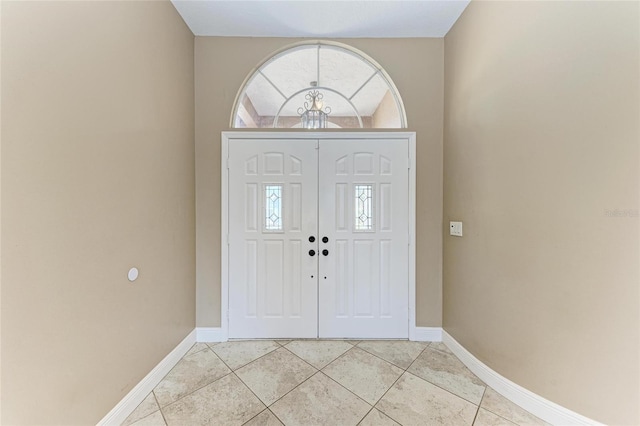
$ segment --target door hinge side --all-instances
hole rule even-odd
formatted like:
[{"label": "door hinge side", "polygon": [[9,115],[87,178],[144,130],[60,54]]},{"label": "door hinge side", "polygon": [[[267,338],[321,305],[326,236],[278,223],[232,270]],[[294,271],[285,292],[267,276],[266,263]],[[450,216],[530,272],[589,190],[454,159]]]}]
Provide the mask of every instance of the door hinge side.
[{"label": "door hinge side", "polygon": [[228,171],[230,168],[230,162],[228,157],[226,160],[226,167]]},{"label": "door hinge side", "polygon": [[228,245],[230,244],[230,240],[228,232],[226,235],[226,244]]}]

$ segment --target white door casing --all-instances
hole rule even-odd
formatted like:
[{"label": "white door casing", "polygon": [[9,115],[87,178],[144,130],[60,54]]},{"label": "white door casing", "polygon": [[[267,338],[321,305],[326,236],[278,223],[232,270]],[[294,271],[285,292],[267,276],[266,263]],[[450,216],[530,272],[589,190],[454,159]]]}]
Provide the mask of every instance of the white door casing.
[{"label": "white door casing", "polygon": [[[223,132],[222,215],[222,266],[222,331],[232,338],[338,337],[359,338],[410,338],[415,330],[415,170],[410,168],[415,152],[415,134],[404,132],[382,133],[285,133]],[[279,190],[281,218],[272,223],[268,221],[268,197],[273,189]],[[308,250],[317,250],[317,256],[308,256]],[[364,196],[358,207],[357,192]],[[314,243],[308,242],[309,235],[317,238]],[[327,243],[322,242],[323,235],[329,239]],[[319,254],[328,249],[327,256]]]}]

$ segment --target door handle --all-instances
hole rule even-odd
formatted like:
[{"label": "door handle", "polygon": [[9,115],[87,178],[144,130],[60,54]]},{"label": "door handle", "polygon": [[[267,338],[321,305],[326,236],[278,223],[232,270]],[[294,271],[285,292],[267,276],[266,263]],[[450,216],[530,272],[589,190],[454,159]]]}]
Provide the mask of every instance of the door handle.
[{"label": "door handle", "polygon": [[324,256],[328,256],[329,252],[327,249],[323,249],[325,250],[322,250],[322,253]]},{"label": "door handle", "polygon": [[315,237],[313,236],[309,236],[308,241],[312,243],[315,242]]},{"label": "door handle", "polygon": [[315,250],[309,250],[308,254],[313,257],[316,253]]},{"label": "door handle", "polygon": [[323,244],[324,243],[328,243],[329,240],[328,237],[324,236],[322,239]]}]

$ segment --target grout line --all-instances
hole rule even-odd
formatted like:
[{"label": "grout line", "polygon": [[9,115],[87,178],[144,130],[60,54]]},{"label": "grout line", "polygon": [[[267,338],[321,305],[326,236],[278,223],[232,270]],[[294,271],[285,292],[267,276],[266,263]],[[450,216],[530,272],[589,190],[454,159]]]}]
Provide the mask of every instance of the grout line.
[{"label": "grout line", "polygon": [[[406,372],[405,370],[393,383],[383,394],[376,402],[373,406],[371,410],[369,412],[371,412],[375,407],[377,410],[376,406],[384,397],[395,385],[404,375]],[[380,411],[394,421],[399,424],[401,424],[401,422],[395,419],[388,414],[381,410]]]},{"label": "grout line", "polygon": [[222,376],[190,392],[175,400],[161,408],[161,410],[170,406],[176,403],[198,391],[228,376],[234,372],[230,371]]},{"label": "grout line", "polygon": [[243,426],[247,424],[257,417],[263,413],[268,410],[268,407],[265,407],[265,408],[252,417],[248,420],[246,422],[242,423]]},{"label": "grout line", "polygon": [[[268,409],[268,405],[248,386],[235,372],[232,372],[241,383],[257,398],[259,402],[260,402],[264,405],[265,409]],[[254,418],[264,411],[265,410],[261,410],[256,416],[252,417],[252,419]],[[250,418],[247,422],[251,420]]]},{"label": "grout line", "polygon": [[[439,385],[421,377],[411,372],[407,371],[404,373],[410,374],[417,378],[426,382],[444,391],[445,391],[455,397],[464,401],[477,407],[480,407],[480,405],[468,400],[465,398],[458,395],[447,389],[446,389]],[[487,387],[485,384],[485,392]]]},{"label": "grout line", "polygon": [[281,425],[285,425],[285,422],[281,419],[269,408],[266,409],[277,419],[283,424]]},{"label": "grout line", "polygon": [[207,349],[211,349],[210,348],[206,343],[204,343],[205,347],[197,351],[191,353],[187,353],[192,349],[200,342],[196,342],[185,354],[181,359],[181,360],[188,356],[195,354]]},{"label": "grout line", "polygon": [[[267,407],[272,406],[287,395],[302,385],[316,375],[322,372],[322,369],[319,369],[300,357],[284,346],[283,348],[290,352],[294,356],[301,360],[316,370],[314,373],[292,389],[280,397]],[[331,377],[324,373],[321,373],[326,377],[333,381],[340,386],[358,398],[362,400],[369,405],[371,405],[353,392],[331,378]],[[323,367],[323,369],[339,358],[343,356],[355,347],[352,344],[352,348],[350,348]]]},{"label": "grout line", "polygon": [[[482,400],[482,396],[479,403],[477,404],[474,402],[470,401],[464,397],[458,395],[436,383],[434,383],[430,380],[422,377],[416,374],[409,371],[409,369],[417,360],[427,348],[425,348],[421,354],[412,362],[405,372],[411,374],[416,377],[427,382],[432,385],[437,387],[447,392],[456,397],[479,407],[480,407]],[[446,355],[451,355],[445,352],[441,351],[434,348],[429,348],[436,351],[437,351]],[[484,384],[483,397],[485,392],[488,385],[483,382]],[[454,354],[453,356],[455,359],[461,362]]]},{"label": "grout line", "polygon": [[402,375],[406,370],[377,355],[371,353],[361,348],[357,348],[361,350],[362,350],[367,354],[372,356],[388,364],[401,370],[403,371],[400,374],[401,377]]},{"label": "grout line", "polygon": [[282,399],[287,395],[292,392],[299,387],[316,375],[320,372],[317,368],[315,372],[300,383],[274,401],[269,405],[268,404],[267,408],[273,407],[272,406]]},{"label": "grout line", "polygon": [[372,406],[371,407],[358,422],[356,425],[356,426],[360,426],[364,420],[375,408],[376,407]]},{"label": "grout line", "polygon": [[281,348],[277,348],[273,350],[268,352],[246,363],[239,366],[234,369],[229,366],[228,367],[234,372],[248,366],[261,359],[273,352],[280,349]]},{"label": "grout line", "polygon": [[217,354],[217,353],[210,348],[211,351],[217,359],[219,359],[231,372],[235,371]]},{"label": "grout line", "polygon": [[[355,396],[363,401],[367,404],[373,407],[369,402],[365,400],[343,385],[338,382],[322,371],[323,370],[337,360],[343,357],[357,346],[353,346],[350,348],[320,369],[306,362],[318,371],[305,380],[305,382],[314,376],[318,373],[322,373],[323,375],[331,380]],[[304,381],[297,386],[294,389],[301,385]],[[295,353],[292,354],[299,358]],[[289,348],[284,348],[287,349]]]},{"label": "grout line", "polygon": [[[375,406],[403,375],[406,371],[406,370],[384,359],[377,355],[371,353],[362,348],[358,347],[355,345],[350,349],[348,350],[340,356],[336,358],[324,367],[321,371],[327,377],[366,403],[371,406],[371,408],[360,421],[361,422],[372,410]],[[334,362],[343,357],[351,351],[356,347],[361,350],[370,355],[383,361],[384,362],[402,370],[402,372],[391,385],[383,394],[380,398],[378,398],[374,404],[371,404],[355,393],[337,381],[327,374],[322,371],[323,370]],[[428,344],[420,353],[418,357],[421,355],[428,346]],[[384,414],[388,416],[385,412]]]},{"label": "grout line", "polygon": [[274,401],[268,406],[272,408],[274,404],[279,401],[283,398],[288,395],[292,392],[297,389],[305,383],[309,381],[312,377],[319,373],[321,371],[316,368],[316,371],[311,375],[302,381],[298,385],[293,387],[293,389],[292,389]]},{"label": "grout line", "polygon": [[321,370],[317,373],[321,373],[326,377],[356,397],[361,400],[365,403],[373,408],[374,405],[371,404],[363,398],[356,394],[352,391],[344,386],[328,375],[324,373]]},{"label": "grout line", "polygon": [[[448,351],[436,348],[437,347],[431,347],[431,345],[429,345],[429,348],[433,350],[450,356],[453,355],[456,359],[460,359],[454,354],[449,349]],[[444,343],[440,342],[438,343],[442,343],[444,346]],[[431,342],[434,343],[436,342]],[[446,345],[445,346],[446,348]]]},{"label": "grout line", "polygon": [[393,362],[386,359],[376,354],[371,352],[364,348],[358,346],[358,349],[360,349],[368,353],[369,354],[374,356],[392,365],[405,371],[410,367],[413,363],[424,351],[428,346],[428,344],[426,347],[421,350],[421,351],[412,362],[411,362],[407,368],[398,365]]},{"label": "grout line", "polygon": [[[494,389],[487,385],[484,392],[483,391],[483,396],[479,405],[478,406],[478,412],[480,408],[482,408],[491,413],[515,425],[517,425],[517,423],[512,419],[510,419],[487,408],[482,406],[482,402],[484,401],[484,397],[488,388],[490,388],[495,392],[497,393]],[[527,413],[528,413],[537,418],[538,417],[534,415],[526,410],[522,409]]]},{"label": "grout line", "polygon": [[326,368],[334,362],[341,358],[345,357],[349,352],[353,350],[357,346],[353,346],[341,354],[331,361],[326,365],[320,369],[320,371],[324,370]]},{"label": "grout line", "polygon": [[300,356],[296,354],[288,348],[284,347],[295,356],[299,358],[317,370],[320,371],[333,362],[339,358],[343,356],[355,346],[352,346],[352,347],[348,349],[329,362],[325,365],[320,368],[317,367],[313,365],[309,362],[305,360]]},{"label": "grout line", "polygon": [[[367,404],[371,406],[369,403],[355,393],[336,381],[326,374],[322,372],[322,370],[317,368],[295,354],[291,353],[295,356],[312,367],[316,370],[314,373],[299,384],[284,394],[273,402],[267,407],[270,407],[277,403],[277,402],[296,389],[301,386],[306,382],[319,373],[321,373],[326,377],[353,395]],[[329,363],[327,366],[353,349],[351,348],[342,354]],[[283,348],[290,352],[288,348]]]},{"label": "grout line", "polygon": [[[162,409],[174,404],[179,401],[211,384],[212,384],[229,375],[233,373],[233,371],[210,347],[209,349],[217,359],[221,361],[229,370],[229,372],[214,380],[190,392],[162,407],[157,399],[157,397],[155,394],[155,387],[152,391],[160,409],[162,413]],[[160,381],[159,385],[163,381],[164,381],[171,371]],[[175,368],[180,361],[184,360],[184,356],[174,367]],[[196,353],[202,352],[201,350]]]},{"label": "grout line", "polygon": [[[317,370],[314,366],[315,371],[312,375],[308,377],[299,384],[295,386],[290,390],[274,401],[270,404],[268,404],[264,401],[252,390],[250,386],[246,383],[234,372],[235,375],[258,399],[267,408],[271,406],[277,402],[279,400],[305,382],[311,377],[317,373]],[[279,350],[281,348],[279,348],[275,350]]]},{"label": "grout line", "polygon": [[410,364],[405,370],[405,372],[409,372],[408,371],[411,367],[423,354],[426,350],[428,348],[430,348],[430,344],[426,346],[420,353]]},{"label": "grout line", "polygon": [[157,405],[159,409],[159,411],[162,417],[164,422],[165,422],[165,426],[168,425],[167,421],[162,410],[162,408],[159,403],[155,394],[152,389],[151,394],[152,394]]},{"label": "grout line", "polygon": [[[283,346],[280,345],[279,347],[275,348],[260,356],[250,361],[245,364],[241,365],[234,369],[229,366],[213,349],[211,349],[214,353],[230,370],[234,372],[249,365],[250,364],[258,360],[283,347]],[[277,345],[279,345],[276,341],[271,341]]]},{"label": "grout line", "polygon": [[313,368],[317,371],[321,370],[319,369],[315,366],[298,355],[296,354],[288,348],[284,346],[282,348],[286,350],[294,356],[302,361]]},{"label": "grout line", "polygon": [[209,349],[213,350],[213,347],[221,343],[225,343],[223,342],[203,342]]},{"label": "grout line", "polygon": [[[382,396],[376,403],[374,406],[377,410],[376,406],[393,387],[397,381],[399,381],[405,374],[409,374],[434,386],[464,401],[476,406],[476,417],[480,407],[480,404],[475,404],[455,394],[448,390],[441,387],[440,386],[429,381],[408,371],[408,367],[401,376],[394,383]],[[400,421],[399,421],[392,417],[389,413],[379,410],[384,414],[401,425]],[[486,390],[486,385],[483,393],[483,397]],[[475,421],[475,415],[474,417],[474,423]]]},{"label": "grout line", "polygon": [[162,410],[157,410],[153,412],[149,414],[148,414],[141,418],[130,424],[128,425],[131,426],[132,426],[141,421],[153,415],[157,412],[161,412],[160,413],[163,418],[164,423],[165,421],[165,426],[166,426],[166,420],[164,420],[164,417],[161,411]]},{"label": "grout line", "polygon": [[[281,399],[289,393],[291,392],[315,375],[319,370],[296,355],[292,353],[292,355],[309,365],[316,371],[312,374],[290,390],[278,398],[270,404],[268,404],[259,397],[250,387],[247,383],[245,383],[236,373],[236,376],[267,408],[271,406]],[[281,349],[281,348],[286,350],[291,353],[286,347],[280,346],[282,347],[275,350]],[[274,351],[268,353],[276,352]],[[263,355],[265,356],[269,354]]]},{"label": "grout line", "polygon": [[[426,382],[458,398],[475,406],[479,407],[480,403],[477,404],[461,396],[456,394],[449,390],[443,387],[438,384],[434,383],[429,380],[419,376],[409,371],[405,372],[414,376]],[[487,386],[485,384],[485,391]]]},{"label": "grout line", "polygon": [[472,422],[471,425],[474,425],[476,421],[477,417],[479,413],[481,402],[482,404],[482,400],[484,397],[484,395],[486,391],[486,386],[484,390],[483,389],[483,394],[480,400],[480,402],[477,407],[476,412],[475,414]]}]

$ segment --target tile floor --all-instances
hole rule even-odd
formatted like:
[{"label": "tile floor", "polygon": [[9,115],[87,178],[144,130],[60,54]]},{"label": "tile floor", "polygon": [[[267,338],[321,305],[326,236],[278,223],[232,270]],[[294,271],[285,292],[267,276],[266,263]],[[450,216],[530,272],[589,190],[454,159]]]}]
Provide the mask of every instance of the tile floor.
[{"label": "tile floor", "polygon": [[395,341],[269,340],[216,343],[196,343],[182,359],[124,422],[122,426],[160,425],[164,426],[213,425],[327,425],[336,426],[359,425],[474,425],[478,426],[547,424],[501,396],[474,375],[441,343]]}]

